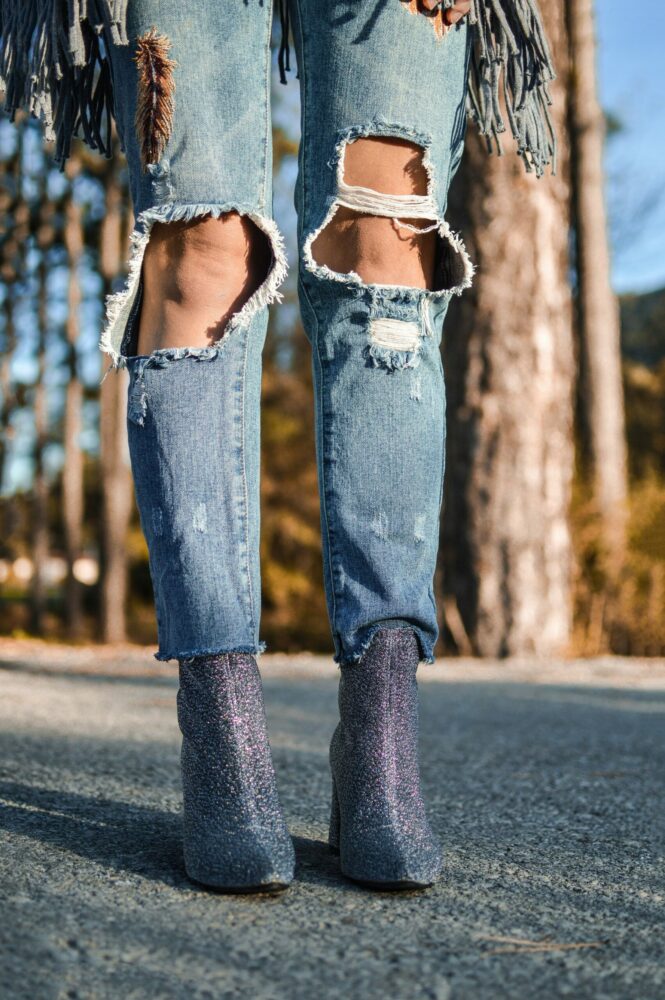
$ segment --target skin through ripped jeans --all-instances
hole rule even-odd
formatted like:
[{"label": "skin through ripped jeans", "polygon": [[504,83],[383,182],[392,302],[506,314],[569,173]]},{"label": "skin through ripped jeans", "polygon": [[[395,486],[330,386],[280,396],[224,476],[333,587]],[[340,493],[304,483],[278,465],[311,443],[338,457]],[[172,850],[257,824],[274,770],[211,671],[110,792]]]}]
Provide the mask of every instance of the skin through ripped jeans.
[{"label": "skin through ripped jeans", "polygon": [[[437,556],[445,458],[445,390],[440,348],[444,318],[451,297],[470,285],[473,269],[462,244],[445,222],[448,187],[462,155],[469,46],[465,20],[439,38],[426,17],[413,15],[401,0],[387,0],[382,6],[346,0],[291,0],[290,9],[301,96],[302,131],[295,196],[298,224],[298,293],[304,328],[312,349],[316,444],[326,596],[337,663],[358,661],[379,627],[412,627],[418,638],[422,661],[431,662],[438,631],[433,581]],[[236,651],[261,653],[259,533],[261,363],[270,303],[277,301],[286,266],[283,241],[272,218],[270,88],[272,4],[262,0],[137,0],[129,5],[129,46],[111,48],[116,122],[128,160],[136,224],[127,287],[111,298],[100,348],[129,373],[128,420],[130,458],[142,528],[147,540],[158,627],[158,660]],[[269,272],[210,347],[167,347],[138,355],[138,325],[143,294],[142,262],[153,224],[222,216],[232,210],[252,220],[270,244]],[[341,272],[317,260],[314,243],[341,209],[391,219],[399,230],[436,232],[435,280],[432,288],[364,282],[356,271]],[[345,180],[345,152],[362,137],[392,137],[413,143],[427,177],[425,194],[395,194]],[[153,37],[163,48],[147,46],[149,72],[152,56],[161,58],[166,79],[156,93],[163,121],[151,119],[150,92],[141,94],[140,40]]]}]

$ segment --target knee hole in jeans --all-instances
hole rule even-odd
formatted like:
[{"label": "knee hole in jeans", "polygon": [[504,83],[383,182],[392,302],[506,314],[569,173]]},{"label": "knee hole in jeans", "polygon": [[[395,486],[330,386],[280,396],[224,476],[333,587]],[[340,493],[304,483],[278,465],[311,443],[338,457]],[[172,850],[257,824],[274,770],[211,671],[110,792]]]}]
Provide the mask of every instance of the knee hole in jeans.
[{"label": "knee hole in jeans", "polygon": [[209,347],[223,336],[232,316],[236,315],[267,279],[273,257],[269,237],[249,218],[233,210],[218,217],[204,216],[185,221],[159,222],[153,226],[143,260],[141,276],[142,298],[137,324],[139,353],[146,354],[156,349],[175,347]]},{"label": "knee hole in jeans", "polygon": [[[337,208],[330,220],[312,241],[311,250],[314,263],[341,274],[356,273],[366,283],[399,284],[425,289],[437,289],[436,276],[437,254],[436,209],[431,194],[431,180],[425,163],[424,148],[409,140],[390,136],[368,136],[347,143],[342,150],[341,181]],[[418,211],[418,215],[409,215],[409,210]]]}]

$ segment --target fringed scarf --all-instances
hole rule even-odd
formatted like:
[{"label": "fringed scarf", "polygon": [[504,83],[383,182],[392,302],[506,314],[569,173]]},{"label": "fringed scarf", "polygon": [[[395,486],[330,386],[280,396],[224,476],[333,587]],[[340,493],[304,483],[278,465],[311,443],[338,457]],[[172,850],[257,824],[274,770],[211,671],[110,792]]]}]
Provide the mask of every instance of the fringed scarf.
[{"label": "fringed scarf", "polygon": [[[5,94],[5,108],[12,118],[21,107],[43,121],[47,137],[55,141],[55,161],[62,167],[69,154],[72,135],[79,134],[90,147],[111,156],[112,80],[106,44],[128,45],[126,26],[127,0],[1,0],[0,5],[0,88]],[[555,77],[551,56],[535,0],[473,0],[468,18],[473,34],[467,105],[467,112],[487,141],[488,147],[501,153],[500,134],[506,130],[499,99],[502,93],[509,125],[526,168],[540,176],[550,162],[554,173],[556,144],[549,108],[551,103],[547,84]],[[289,64],[289,20],[287,0],[278,0],[282,34],[278,60],[281,80],[285,83]],[[444,8],[452,7],[456,0],[441,0]]]}]

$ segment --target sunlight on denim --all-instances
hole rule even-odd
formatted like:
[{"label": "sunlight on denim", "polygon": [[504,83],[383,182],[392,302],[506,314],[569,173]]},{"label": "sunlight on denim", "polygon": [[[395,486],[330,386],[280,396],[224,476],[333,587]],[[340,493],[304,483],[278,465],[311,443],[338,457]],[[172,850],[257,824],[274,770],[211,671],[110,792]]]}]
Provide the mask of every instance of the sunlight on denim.
[{"label": "sunlight on denim", "polygon": [[[464,109],[469,49],[465,22],[439,40],[424,17],[412,17],[398,1],[378,8],[313,0],[293,0],[291,11],[302,101],[302,137],[295,200],[298,217],[300,306],[312,354],[325,585],[337,662],[357,661],[380,626],[413,627],[423,661],[431,662],[438,632],[433,582],[438,547],[445,453],[445,389],[439,345],[449,300],[471,284],[473,268],[462,243],[445,221],[448,186],[461,158],[466,122]],[[111,299],[101,346],[116,367],[129,367],[129,445],[141,522],[148,544],[157,612],[159,660],[231,651],[260,652],[259,480],[261,363],[269,303],[277,301],[286,266],[282,240],[272,219],[269,43],[272,15],[270,3],[194,0],[185,8],[174,0],[138,0],[129,7],[130,46],[112,52],[117,119],[129,162],[136,221],[127,287]],[[249,216],[270,239],[273,263],[264,282],[235,315],[213,347],[165,348],[143,356],[135,354],[143,256],[153,224],[231,211]],[[394,220],[394,225],[438,233],[437,276],[433,291],[396,284],[365,284],[358,274],[336,272],[314,260],[312,244],[341,206]],[[346,183],[343,156],[349,142],[377,135],[404,138],[419,148],[429,181],[426,195],[391,195]],[[165,41],[173,74],[157,156],[146,164],[146,138],[135,120],[138,88],[135,39],[145,38],[154,26]]]}]

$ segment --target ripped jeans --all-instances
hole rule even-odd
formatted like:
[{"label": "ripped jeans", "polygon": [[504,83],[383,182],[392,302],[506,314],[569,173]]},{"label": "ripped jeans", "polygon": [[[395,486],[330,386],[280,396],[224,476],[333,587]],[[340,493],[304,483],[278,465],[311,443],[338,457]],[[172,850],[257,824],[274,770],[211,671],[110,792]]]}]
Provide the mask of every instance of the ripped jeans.
[{"label": "ripped jeans", "polygon": [[[359,660],[378,627],[413,627],[423,660],[431,663],[438,630],[433,582],[437,556],[445,454],[445,392],[440,350],[443,322],[450,298],[470,284],[473,269],[462,244],[445,223],[448,186],[461,158],[465,129],[465,93],[469,53],[465,21],[439,39],[425,16],[413,15],[402,0],[388,0],[381,6],[359,1],[293,0],[290,5],[301,95],[302,131],[295,196],[298,224],[300,308],[313,360],[316,438],[326,594],[337,663]],[[271,0],[135,0],[129,6],[130,45],[112,51],[116,121],[128,159],[136,225],[127,287],[109,300],[108,320],[100,345],[116,366],[129,368],[128,428],[131,462],[142,528],[148,545],[161,660],[230,651],[260,652],[261,583],[259,558],[260,418],[261,366],[269,303],[277,300],[287,266],[282,241],[272,217],[270,93]],[[266,279],[230,321],[213,347],[160,348],[147,355],[135,354],[142,287],[142,261],[153,223],[220,215],[232,210],[251,218],[270,240],[272,262]],[[367,284],[354,271],[343,273],[317,262],[312,245],[341,206],[438,233],[436,283],[432,291],[403,284]],[[167,40],[175,64],[170,133],[154,162],[144,166],[138,131],[136,42],[154,27]],[[426,195],[394,195],[345,182],[345,151],[359,136],[405,138],[419,147],[427,177]]]}]

